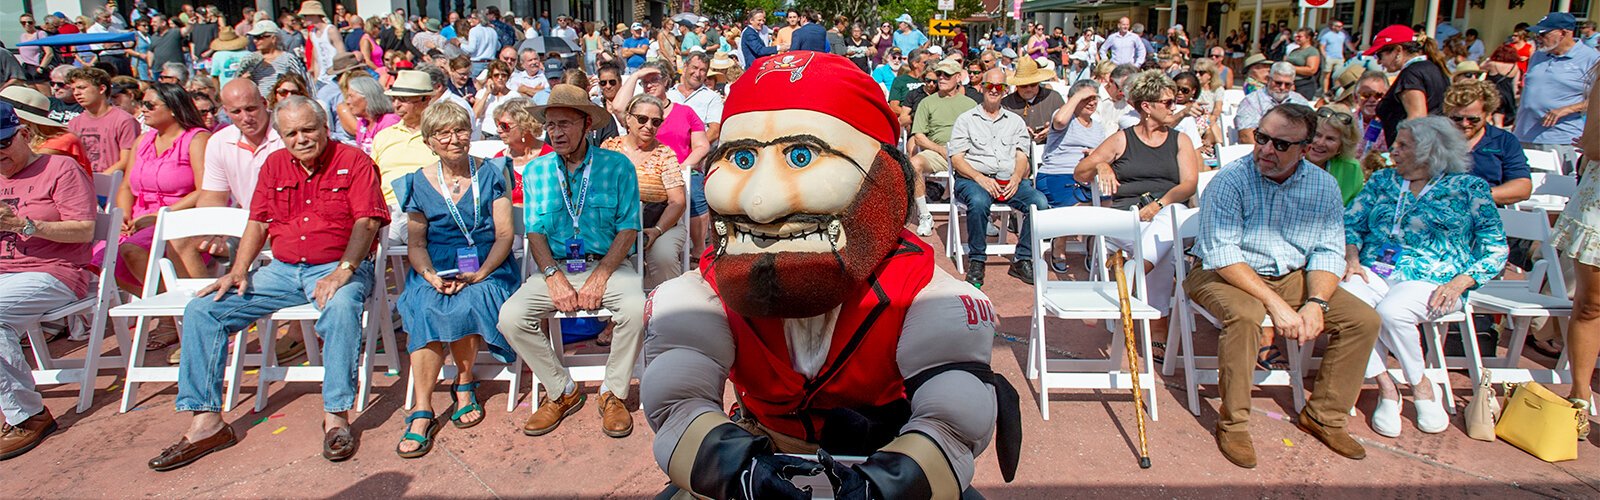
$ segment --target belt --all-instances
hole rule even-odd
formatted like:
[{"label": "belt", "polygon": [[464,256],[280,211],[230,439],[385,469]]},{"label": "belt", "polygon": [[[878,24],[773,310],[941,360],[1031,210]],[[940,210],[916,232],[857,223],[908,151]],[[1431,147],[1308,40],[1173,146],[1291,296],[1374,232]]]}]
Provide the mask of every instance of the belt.
[{"label": "belt", "polygon": [[475,63],[480,63],[491,62],[494,60],[492,59],[485,59],[481,60],[473,60],[470,62]]}]

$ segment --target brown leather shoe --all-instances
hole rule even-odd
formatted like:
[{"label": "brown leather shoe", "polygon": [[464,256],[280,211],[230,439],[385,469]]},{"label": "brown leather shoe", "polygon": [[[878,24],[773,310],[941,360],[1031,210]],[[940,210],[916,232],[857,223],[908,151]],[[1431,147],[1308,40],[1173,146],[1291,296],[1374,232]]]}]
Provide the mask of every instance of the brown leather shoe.
[{"label": "brown leather shoe", "polygon": [[16,426],[4,425],[4,431],[0,433],[0,460],[7,460],[26,453],[43,441],[45,437],[57,430],[56,422],[47,408]]},{"label": "brown leather shoe", "polygon": [[1216,434],[1217,445],[1219,450],[1226,459],[1235,465],[1243,468],[1252,469],[1256,467],[1257,461],[1251,438],[1249,432],[1239,431],[1230,432],[1218,430]]},{"label": "brown leather shoe", "polygon": [[322,457],[331,462],[339,462],[352,458],[358,447],[358,442],[349,425],[325,430]]},{"label": "brown leather shoe", "polygon": [[1345,429],[1326,427],[1312,418],[1306,411],[1302,410],[1295,419],[1295,423],[1298,428],[1316,438],[1334,452],[1347,458],[1358,460],[1365,458],[1366,454],[1364,447],[1353,438]]},{"label": "brown leather shoe", "polygon": [[562,396],[555,400],[551,400],[548,395],[542,396],[538,410],[528,419],[523,427],[524,434],[530,436],[538,436],[546,434],[552,431],[567,417],[573,414],[580,409],[586,400],[585,396],[575,390],[572,394]]},{"label": "brown leather shoe", "polygon": [[608,436],[615,438],[621,438],[630,435],[633,427],[631,415],[623,401],[608,390],[602,392],[599,399],[599,410],[602,420],[602,430]]},{"label": "brown leather shoe", "polygon": [[181,439],[178,443],[168,447],[159,455],[148,462],[150,468],[157,471],[168,471],[185,466],[211,453],[222,450],[237,444],[238,438],[230,426],[224,424],[221,430],[208,437],[192,443],[185,438]]}]

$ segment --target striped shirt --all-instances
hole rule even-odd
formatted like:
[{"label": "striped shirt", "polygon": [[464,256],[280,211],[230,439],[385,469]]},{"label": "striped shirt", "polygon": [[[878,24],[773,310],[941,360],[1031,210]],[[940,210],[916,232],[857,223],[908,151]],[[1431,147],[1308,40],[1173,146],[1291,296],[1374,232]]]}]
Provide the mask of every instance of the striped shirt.
[{"label": "striped shirt", "polygon": [[1202,259],[1204,269],[1216,270],[1238,263],[1245,263],[1259,275],[1277,277],[1297,270],[1322,271],[1343,275],[1345,245],[1342,198],[1335,179],[1325,171],[1308,162],[1302,161],[1296,172],[1285,182],[1280,184],[1261,175],[1257,169],[1252,154],[1223,167],[1209,184],[1201,201],[1201,228],[1193,252]]},{"label": "striped shirt", "polygon": [[[543,234],[547,239],[554,258],[582,258],[567,254],[566,240],[575,236],[583,240],[583,253],[604,255],[620,231],[641,229],[639,208],[640,198],[637,174],[631,161],[623,153],[601,149],[589,143],[583,167],[569,170],[559,154],[543,155],[529,162],[523,172],[524,196],[524,218],[527,232]],[[579,213],[576,224],[571,216],[573,212]],[[586,176],[588,187],[584,189]]]}]

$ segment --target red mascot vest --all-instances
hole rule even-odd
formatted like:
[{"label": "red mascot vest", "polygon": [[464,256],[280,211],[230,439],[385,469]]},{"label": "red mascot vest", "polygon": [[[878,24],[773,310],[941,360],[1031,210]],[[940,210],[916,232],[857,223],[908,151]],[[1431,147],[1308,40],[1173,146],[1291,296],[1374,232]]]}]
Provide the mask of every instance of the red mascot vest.
[{"label": "red mascot vest", "polygon": [[[883,406],[906,397],[896,357],[898,343],[907,310],[921,290],[930,282],[934,268],[932,249],[920,239],[902,229],[900,246],[881,262],[858,293],[842,302],[826,361],[814,380],[794,371],[781,318],[745,317],[725,307],[737,353],[729,375],[744,411],[767,428],[814,443],[819,441],[823,419],[812,410]],[[717,287],[712,270],[704,274],[714,291]]]}]

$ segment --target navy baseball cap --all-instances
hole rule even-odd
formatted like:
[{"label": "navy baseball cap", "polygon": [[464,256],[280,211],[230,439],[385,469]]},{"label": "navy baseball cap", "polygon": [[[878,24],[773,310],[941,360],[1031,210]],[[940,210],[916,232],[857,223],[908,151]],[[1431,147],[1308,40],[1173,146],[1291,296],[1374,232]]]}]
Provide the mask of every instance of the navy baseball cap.
[{"label": "navy baseball cap", "polygon": [[1564,12],[1552,12],[1539,21],[1537,24],[1529,28],[1529,31],[1535,34],[1542,34],[1552,30],[1562,30],[1575,31],[1577,26],[1576,18],[1572,14]]},{"label": "navy baseball cap", "polygon": [[0,102],[0,140],[11,139],[22,126],[22,124],[12,105],[6,102]]}]

